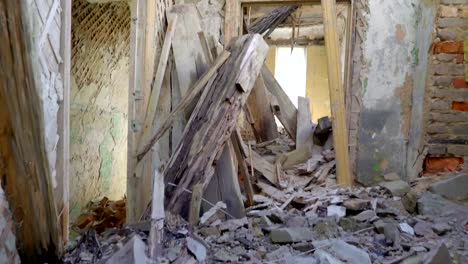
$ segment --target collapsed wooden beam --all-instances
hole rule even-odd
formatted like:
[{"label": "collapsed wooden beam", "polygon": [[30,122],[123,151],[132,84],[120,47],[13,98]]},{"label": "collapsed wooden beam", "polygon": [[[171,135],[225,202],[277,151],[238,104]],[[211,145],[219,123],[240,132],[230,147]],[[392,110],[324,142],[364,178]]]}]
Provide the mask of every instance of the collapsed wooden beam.
[{"label": "collapsed wooden beam", "polygon": [[260,18],[255,22],[248,27],[248,33],[254,33],[262,34],[267,33],[263,36],[266,38],[274,31],[274,29],[287,19],[298,7],[296,6],[282,6],[284,7],[279,7],[273,10],[269,13]]},{"label": "collapsed wooden beam", "polygon": [[263,66],[261,73],[266,87],[271,94],[276,98],[276,103],[278,107],[273,109],[275,115],[284,127],[291,139],[296,140],[297,122],[297,109],[285,92],[269,70],[266,66]]},{"label": "collapsed wooden beam", "polygon": [[231,56],[221,68],[212,83],[207,86],[192,114],[184,131],[182,138],[169,162],[164,174],[166,182],[175,183],[177,187],[167,187],[168,199],[167,206],[172,212],[186,215],[190,198],[183,190],[192,188],[193,184],[202,183],[206,187],[210,181],[215,169],[216,162],[226,142],[229,138],[236,125],[237,120],[259,74],[268,50],[268,46],[260,35],[248,34],[232,40],[227,50],[231,52]]}]

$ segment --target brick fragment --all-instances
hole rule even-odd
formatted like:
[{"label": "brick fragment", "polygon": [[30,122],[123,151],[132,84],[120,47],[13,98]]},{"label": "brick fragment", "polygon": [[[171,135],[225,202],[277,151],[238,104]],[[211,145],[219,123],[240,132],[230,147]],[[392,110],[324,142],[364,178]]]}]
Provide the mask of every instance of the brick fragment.
[{"label": "brick fragment", "polygon": [[468,82],[466,82],[464,78],[456,78],[455,80],[454,78],[453,84],[454,88],[460,89],[463,88],[468,88]]},{"label": "brick fragment", "polygon": [[434,46],[434,53],[437,54],[443,53],[454,54],[463,54],[463,42],[460,42],[445,41],[437,43]]},{"label": "brick fragment", "polygon": [[429,157],[431,156],[425,158],[424,165],[424,173],[431,173],[452,172],[461,169],[464,163],[464,159],[460,157]]},{"label": "brick fragment", "polygon": [[452,102],[452,110],[455,111],[459,111],[468,112],[468,102]]}]

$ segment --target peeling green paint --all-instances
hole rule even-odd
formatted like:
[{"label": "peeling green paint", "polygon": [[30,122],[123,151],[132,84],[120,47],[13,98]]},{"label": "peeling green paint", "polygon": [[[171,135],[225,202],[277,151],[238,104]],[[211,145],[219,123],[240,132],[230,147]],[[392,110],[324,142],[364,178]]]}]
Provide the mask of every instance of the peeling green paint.
[{"label": "peeling green paint", "polygon": [[122,120],[121,115],[117,114],[115,116],[114,114],[111,120],[112,124],[111,131],[112,136],[116,142],[122,138]]},{"label": "peeling green paint", "polygon": [[363,94],[366,94],[368,85],[368,78],[365,78],[363,84],[363,88],[362,91],[363,89]]},{"label": "peeling green paint", "polygon": [[419,56],[419,51],[420,51],[418,47],[414,47],[411,52],[413,58],[413,62],[415,66],[419,65],[420,61]]}]

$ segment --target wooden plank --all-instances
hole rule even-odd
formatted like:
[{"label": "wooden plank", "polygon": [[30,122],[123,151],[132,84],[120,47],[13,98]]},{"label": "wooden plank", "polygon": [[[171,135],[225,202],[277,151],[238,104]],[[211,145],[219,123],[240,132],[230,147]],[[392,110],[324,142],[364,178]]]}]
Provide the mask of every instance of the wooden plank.
[{"label": "wooden plank", "polygon": [[239,36],[239,31],[241,28],[241,7],[240,0],[226,0],[225,7],[224,40],[224,46],[226,47],[229,43],[232,38]]},{"label": "wooden plank", "polygon": [[163,255],[164,223],[165,214],[164,205],[164,192],[165,188],[163,174],[156,170],[153,180],[152,197],[151,225],[150,229],[149,242],[149,251],[150,259],[156,260]]},{"label": "wooden plank", "polygon": [[240,170],[240,172],[244,177],[244,190],[246,194],[247,200],[247,207],[253,206],[254,202],[254,198],[253,200],[254,195],[251,176],[248,171],[245,161],[245,156],[242,152],[241,148],[242,144],[242,140],[239,134],[237,132],[231,134],[231,141]]},{"label": "wooden plank", "polygon": [[[150,94],[149,101],[146,112],[145,119],[139,145],[145,143],[150,135],[156,113],[158,102],[160,98],[161,87],[163,83],[165,73],[166,73],[167,66],[171,44],[174,33],[174,27],[177,22],[177,15],[172,15],[169,19],[167,30],[165,36],[164,42],[161,53],[156,73],[154,77],[154,81],[152,85],[150,84],[152,89]],[[142,175],[137,175],[138,177]]]},{"label": "wooden plank", "polygon": [[351,186],[353,181],[350,173],[348,140],[345,109],[344,94],[342,83],[340,61],[339,40],[337,34],[336,11],[336,6],[335,1],[322,0],[322,8],[324,17],[325,35],[325,41],[327,52],[329,80],[329,86],[330,92],[333,129],[333,137],[336,156],[337,168],[337,182],[339,186],[345,188]]},{"label": "wooden plank", "polygon": [[278,130],[273,113],[271,109],[269,99],[263,78],[259,76],[255,83],[254,87],[247,101],[247,106],[253,118],[253,128],[254,134],[256,138],[257,143],[268,141],[278,138],[279,136]]},{"label": "wooden plank", "polygon": [[[227,206],[226,211],[231,215],[237,218],[241,218],[245,216],[245,211],[239,184],[237,169],[234,165],[233,155],[231,155],[231,147],[229,143],[226,143],[219,158],[216,162],[215,171],[213,176],[210,182],[205,189],[204,198],[214,204],[220,201],[224,202]],[[203,211],[208,211],[211,207],[211,205],[203,204]]]},{"label": "wooden plank", "polygon": [[274,113],[284,127],[287,132],[291,138],[295,141],[296,137],[297,125],[297,110],[295,106],[281,87],[272,74],[265,65],[262,69],[261,73],[265,83],[265,85],[269,92],[275,97],[279,107],[279,111],[275,111]]},{"label": "wooden plank", "polygon": [[153,80],[155,72],[154,71],[157,54],[155,50],[158,43],[155,41],[156,33],[155,28],[164,28],[158,26],[154,12],[155,8],[155,4],[148,0],[136,0],[131,2],[131,16],[130,55],[129,102],[129,110],[128,117],[129,121],[128,132],[128,149],[127,172],[127,222],[130,223],[136,222],[140,218],[151,198],[151,180],[153,176],[153,157],[149,157],[137,166],[137,155],[138,145],[143,128],[145,116],[149,101],[151,90],[151,84]]},{"label": "wooden plank", "polygon": [[297,123],[297,127],[296,146],[299,146],[305,143],[313,134],[314,127],[312,121],[310,109],[309,99],[304,97],[299,96],[298,99],[298,106]]},{"label": "wooden plank", "polygon": [[201,184],[197,184],[193,186],[192,195],[189,216],[189,222],[192,226],[196,226],[198,224],[200,216],[200,211],[203,192],[203,185]]},{"label": "wooden plank", "polygon": [[175,26],[175,33],[172,46],[181,96],[184,96],[188,90],[199,78],[206,70],[209,64],[204,55],[202,45],[199,39],[198,32],[202,31],[201,27],[201,23],[197,9],[193,4],[185,4],[181,5],[176,5],[171,8],[168,13],[168,18],[177,15],[180,21]]},{"label": "wooden plank", "polygon": [[275,185],[278,185],[278,181],[276,173],[276,168],[274,164],[272,164],[259,155],[257,152],[253,151],[247,153],[247,162],[248,162],[250,166],[252,166],[258,171],[271,183]]},{"label": "wooden plank", "polygon": [[[56,256],[62,254],[63,245],[59,215],[54,197],[52,178],[46,151],[45,134],[41,96],[39,92],[44,87],[37,87],[41,82],[35,78],[38,74],[33,71],[40,68],[37,57],[36,46],[32,36],[25,35],[25,31],[35,19],[26,15],[31,9],[22,1],[0,0],[0,73],[0,96],[1,104],[0,115],[2,115],[2,128],[6,127],[8,134],[0,136],[0,151],[8,150],[5,167],[1,166],[2,183],[17,224],[16,240],[22,253],[22,261],[26,263],[33,263],[48,256]],[[1,153],[2,161],[4,153]]]},{"label": "wooden plank", "polygon": [[68,243],[69,231],[69,175],[70,137],[70,110],[71,72],[71,15],[72,5],[71,0],[61,0],[61,8],[62,6],[61,19],[62,23],[61,28],[61,40],[60,51],[63,62],[60,66],[60,73],[62,77],[63,93],[63,99],[60,105],[59,113],[61,113],[58,130],[62,133],[59,133],[60,140],[58,144],[57,169],[61,183],[62,198],[61,203],[57,208],[61,211],[60,218],[60,222],[62,230],[62,237],[64,244]]},{"label": "wooden plank", "polygon": [[189,188],[195,184],[201,182],[206,186],[210,181],[213,175],[215,161],[219,159],[219,155],[235,127],[237,119],[257,78],[267,53],[268,47],[260,35],[245,35],[232,42],[228,48],[232,55],[219,71],[212,84],[205,90],[206,94],[202,95],[184,131],[183,137],[171,159],[165,174],[165,178],[178,186],[168,191],[168,207],[172,212],[186,215],[189,198],[184,190]]},{"label": "wooden plank", "polygon": [[197,81],[189,90],[189,91],[182,99],[168,117],[161,125],[157,132],[144,144],[142,146],[138,151],[138,160],[142,160],[145,155],[151,148],[164,134],[171,126],[172,124],[177,118],[179,114],[184,112],[195,100],[211,79],[215,76],[217,71],[229,57],[230,53],[226,51],[223,51],[213,64]]},{"label": "wooden plank", "polygon": [[[219,201],[223,201],[227,206],[227,212],[232,215],[238,218],[241,218],[245,216],[245,210],[239,185],[237,169],[233,157],[232,144],[226,144],[219,160],[216,165],[215,174],[207,188],[205,194],[205,198],[213,203],[217,203]],[[213,57],[210,48],[203,32],[199,32],[198,34],[205,58],[211,65],[213,62]],[[213,194],[219,194],[219,196],[214,199],[209,199]]]}]

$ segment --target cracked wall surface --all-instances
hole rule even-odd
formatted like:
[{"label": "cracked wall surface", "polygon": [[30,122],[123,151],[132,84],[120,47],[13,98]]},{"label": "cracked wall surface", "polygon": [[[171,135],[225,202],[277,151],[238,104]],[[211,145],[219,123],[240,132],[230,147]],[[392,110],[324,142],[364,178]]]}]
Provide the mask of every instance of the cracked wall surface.
[{"label": "cracked wall surface", "polygon": [[423,135],[421,129],[423,120],[422,116],[429,44],[434,17],[435,1],[421,0],[405,0],[387,1],[369,0],[367,4],[366,27],[363,39],[361,63],[359,77],[361,85],[360,90],[360,100],[361,106],[358,124],[356,162],[356,175],[359,182],[367,185],[375,183],[381,180],[384,174],[396,171],[404,180],[409,178],[407,165],[411,163],[411,168],[418,155],[416,155],[422,144],[421,139]]},{"label": "cracked wall surface", "polygon": [[72,35],[72,82],[70,118],[71,127],[70,136],[70,193],[70,211],[72,220],[89,201],[105,196],[111,199],[121,199],[125,194],[126,184],[128,106],[129,60],[130,12],[128,2],[117,2],[102,4],[91,4],[84,0],[74,0],[73,4]]}]

